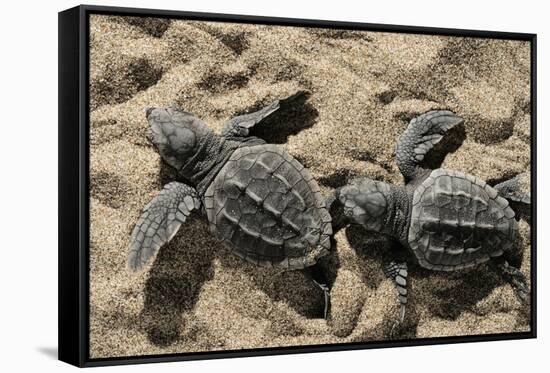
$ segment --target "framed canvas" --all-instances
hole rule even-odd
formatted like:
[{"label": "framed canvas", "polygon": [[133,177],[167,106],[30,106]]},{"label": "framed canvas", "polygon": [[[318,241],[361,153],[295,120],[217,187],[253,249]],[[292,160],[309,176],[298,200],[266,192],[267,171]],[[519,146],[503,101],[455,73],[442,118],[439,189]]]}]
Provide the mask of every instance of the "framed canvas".
[{"label": "framed canvas", "polygon": [[59,13],[59,359],[73,365],[90,366],[531,338],[536,337],[536,34],[496,32],[90,6],[80,6]]}]

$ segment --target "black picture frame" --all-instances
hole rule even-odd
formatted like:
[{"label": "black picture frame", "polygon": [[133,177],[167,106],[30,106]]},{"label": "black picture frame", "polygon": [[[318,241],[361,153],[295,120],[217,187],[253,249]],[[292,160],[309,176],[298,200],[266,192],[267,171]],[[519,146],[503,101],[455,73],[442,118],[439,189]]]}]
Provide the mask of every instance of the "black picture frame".
[{"label": "black picture frame", "polygon": [[[59,360],[81,367],[222,358],[289,354],[394,347],[536,338],[537,333],[536,262],[536,212],[537,204],[536,181],[536,124],[537,118],[536,81],[537,35],[533,34],[374,24],[363,23],[203,13],[163,10],[81,5],[59,13],[59,68],[58,72],[59,86],[59,271]],[[532,202],[531,219],[531,277],[531,331],[522,333],[447,337],[391,341],[253,349],[233,351],[223,351],[93,359],[89,355],[89,171],[89,18],[90,14],[99,14],[129,16],[151,16],[178,19],[304,27],[313,27],[470,37],[529,41],[531,48],[531,189]]]}]

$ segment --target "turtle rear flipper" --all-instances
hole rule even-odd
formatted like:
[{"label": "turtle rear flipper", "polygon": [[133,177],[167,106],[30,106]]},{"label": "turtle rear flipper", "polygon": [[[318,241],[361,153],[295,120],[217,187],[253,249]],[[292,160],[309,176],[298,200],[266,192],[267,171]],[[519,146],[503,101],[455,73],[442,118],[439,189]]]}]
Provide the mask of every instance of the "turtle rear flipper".
[{"label": "turtle rear flipper", "polygon": [[324,302],[323,316],[326,321],[329,315],[330,309],[330,288],[329,281],[324,271],[317,262],[316,264],[305,269],[306,273],[310,276],[314,284],[323,292]]},{"label": "turtle rear flipper", "polygon": [[523,303],[527,302],[528,297],[529,293],[529,288],[527,280],[524,274],[518,268],[514,267],[507,262],[504,258],[500,257],[494,259],[491,263],[495,271],[507,282],[511,285],[518,299]]},{"label": "turtle rear flipper", "polygon": [[399,168],[406,180],[412,180],[419,170],[422,169],[421,164],[429,150],[433,148],[442,138],[447,131],[456,126],[463,123],[463,119],[452,112],[447,110],[435,110],[423,114],[411,120],[408,127],[398,140],[396,151],[396,159]]},{"label": "turtle rear flipper", "polygon": [[130,240],[130,245],[128,257],[128,265],[130,269],[135,270],[141,269],[158,251],[161,247],[172,239],[183,222],[185,222],[190,213],[199,209],[200,203],[194,188],[179,182],[171,182],[165,186],[161,192],[148,204],[144,208],[142,214],[133,230]]},{"label": "turtle rear flipper", "polygon": [[531,199],[530,194],[522,192],[521,189],[520,179],[524,174],[519,174],[514,177],[510,179],[500,183],[492,187],[497,190],[500,195],[510,201],[517,202],[529,205],[531,204]]}]

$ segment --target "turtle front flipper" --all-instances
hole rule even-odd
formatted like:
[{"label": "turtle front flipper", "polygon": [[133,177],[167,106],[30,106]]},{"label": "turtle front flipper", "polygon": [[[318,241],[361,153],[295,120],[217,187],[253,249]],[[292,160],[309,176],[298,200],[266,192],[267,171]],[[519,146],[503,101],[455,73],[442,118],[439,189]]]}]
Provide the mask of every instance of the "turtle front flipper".
[{"label": "turtle front flipper", "polygon": [[422,170],[421,164],[429,150],[442,139],[444,134],[449,130],[459,124],[463,123],[463,119],[452,112],[447,110],[435,110],[423,114],[411,120],[407,128],[398,140],[396,151],[396,158],[399,169],[407,181],[413,179],[420,169]]},{"label": "turtle front flipper", "polygon": [[514,177],[498,184],[493,187],[502,197],[507,199],[510,201],[522,203],[527,205],[531,205],[531,199],[530,194],[522,192],[520,179],[525,174],[519,174]]},{"label": "turtle front flipper", "polygon": [[280,108],[280,101],[276,100],[269,105],[255,112],[238,116],[233,118],[225,123],[221,131],[221,135],[227,137],[245,137],[249,135],[251,129]]},{"label": "turtle front flipper", "polygon": [[144,208],[142,214],[133,230],[130,240],[130,245],[128,257],[128,265],[130,269],[135,270],[141,269],[158,251],[161,247],[172,239],[181,225],[193,211],[197,211],[200,207],[200,202],[197,196],[195,189],[185,184],[177,182],[171,182],[165,186],[161,192],[149,203]]},{"label": "turtle front flipper", "polygon": [[399,323],[403,322],[405,317],[406,307],[408,300],[407,280],[408,274],[408,268],[406,262],[402,262],[398,263],[393,261],[386,264],[383,268],[384,274],[393,281],[396,287],[398,294],[398,300],[400,304],[400,308]]},{"label": "turtle front flipper", "polygon": [[[305,118],[296,118],[304,109],[304,103],[308,100],[311,95],[310,91],[300,90],[294,94],[283,99],[277,100],[257,111],[251,113],[238,116],[231,119],[225,123],[221,131],[221,135],[225,137],[246,137],[251,136],[251,133],[259,138],[263,138],[261,132],[271,132],[266,123],[284,123],[286,127],[289,122],[293,122],[298,119],[302,120]],[[281,128],[282,132],[286,132],[284,128]]]}]

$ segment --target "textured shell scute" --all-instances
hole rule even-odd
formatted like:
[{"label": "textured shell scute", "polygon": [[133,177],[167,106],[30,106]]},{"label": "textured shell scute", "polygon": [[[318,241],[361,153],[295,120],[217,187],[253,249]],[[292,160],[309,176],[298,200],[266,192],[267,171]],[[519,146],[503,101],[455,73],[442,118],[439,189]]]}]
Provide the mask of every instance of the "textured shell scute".
[{"label": "textured shell scute", "polygon": [[330,248],[330,236],[332,232],[331,219],[318,186],[307,169],[289,154],[275,145],[266,144],[237,149],[221,170],[205,193],[205,208],[211,231],[230,248],[232,252],[252,263],[268,267],[276,267],[286,269],[298,269],[313,265],[319,257],[326,255]]},{"label": "textured shell scute", "polygon": [[414,192],[412,200],[411,220],[408,237],[409,245],[421,266],[434,270],[450,271],[475,266],[503,253],[511,248],[518,227],[513,212],[504,198],[500,197],[494,189],[475,177],[456,171],[437,169],[432,172]]}]

